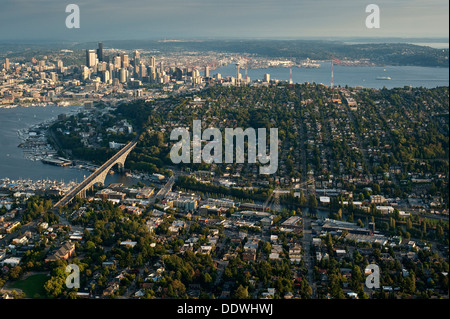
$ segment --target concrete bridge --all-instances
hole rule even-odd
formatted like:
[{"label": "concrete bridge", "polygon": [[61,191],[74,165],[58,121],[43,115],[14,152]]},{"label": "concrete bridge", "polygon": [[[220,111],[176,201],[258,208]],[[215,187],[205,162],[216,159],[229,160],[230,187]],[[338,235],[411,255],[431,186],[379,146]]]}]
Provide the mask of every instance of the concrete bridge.
[{"label": "concrete bridge", "polygon": [[76,186],[63,197],[60,201],[55,204],[54,209],[57,209],[69,203],[77,196],[84,198],[86,197],[86,191],[93,188],[94,185],[99,183],[104,184],[106,177],[111,169],[117,164],[119,169],[119,171],[123,171],[125,162],[127,157],[131,151],[136,145],[138,141],[132,141],[125,146],[118,152],[101,166],[94,171],[94,172],[83,181]]}]

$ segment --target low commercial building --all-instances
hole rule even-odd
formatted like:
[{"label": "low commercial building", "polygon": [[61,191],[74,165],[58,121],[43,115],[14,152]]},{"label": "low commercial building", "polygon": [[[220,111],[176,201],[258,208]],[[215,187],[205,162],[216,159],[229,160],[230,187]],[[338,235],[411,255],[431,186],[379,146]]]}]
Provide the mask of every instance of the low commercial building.
[{"label": "low commercial building", "polygon": [[369,235],[371,234],[371,230],[366,228],[362,228],[357,225],[357,224],[346,222],[329,219],[325,219],[324,223],[322,226],[322,230],[328,232],[336,232],[340,231],[341,232],[346,231],[349,233],[356,234]]},{"label": "low commercial building", "polygon": [[281,227],[284,229],[288,229],[297,233],[301,233],[303,230],[303,225],[302,218],[298,216],[291,216],[285,221],[281,224]]},{"label": "low commercial building", "polygon": [[121,192],[114,191],[109,189],[102,189],[96,193],[96,196],[101,198],[104,199],[113,199],[124,200],[126,196],[126,194]]},{"label": "low commercial building", "polygon": [[8,265],[6,266],[14,267],[20,264],[21,258],[19,257],[9,257],[11,258],[4,259],[4,260],[0,262],[2,266]]},{"label": "low commercial building", "polygon": [[71,242],[67,242],[62,246],[54,253],[45,259],[45,262],[50,262],[62,259],[66,260],[72,256],[75,250],[75,244]]},{"label": "low commercial building", "polygon": [[292,264],[293,263],[299,263],[301,260],[301,246],[297,243],[293,244],[295,245],[291,245],[291,246],[289,249],[289,258]]}]

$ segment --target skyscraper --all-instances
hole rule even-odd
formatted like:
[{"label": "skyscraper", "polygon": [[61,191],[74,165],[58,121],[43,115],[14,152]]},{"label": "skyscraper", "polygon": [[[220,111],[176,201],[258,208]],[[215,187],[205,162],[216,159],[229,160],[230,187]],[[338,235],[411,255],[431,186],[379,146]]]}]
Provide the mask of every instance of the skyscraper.
[{"label": "skyscraper", "polygon": [[123,69],[120,69],[119,74],[119,79],[120,83],[124,83],[127,82],[127,70],[125,68],[121,68]]},{"label": "skyscraper", "polygon": [[10,62],[8,58],[6,58],[5,63],[5,67],[6,71],[8,71],[10,67]]},{"label": "skyscraper", "polygon": [[127,68],[129,65],[129,58],[128,54],[120,54],[121,59],[122,63],[122,68]]},{"label": "skyscraper", "polygon": [[98,44],[97,55],[99,62],[105,61],[103,59],[103,46],[102,42],[99,42]]},{"label": "skyscraper", "polygon": [[155,68],[156,66],[156,61],[155,57],[151,56],[153,57],[150,57],[150,62],[149,66]]},{"label": "skyscraper", "polygon": [[97,55],[95,50],[86,50],[86,66],[89,67],[94,67],[96,65]]},{"label": "skyscraper", "polygon": [[134,52],[134,66],[136,67],[140,65],[140,52],[136,50]]},{"label": "skyscraper", "polygon": [[115,56],[113,62],[115,70],[116,69],[122,68],[121,67],[121,57],[119,56]]},{"label": "skyscraper", "polygon": [[106,70],[102,72],[103,78],[104,83],[109,83],[110,81],[110,72],[107,70]]}]

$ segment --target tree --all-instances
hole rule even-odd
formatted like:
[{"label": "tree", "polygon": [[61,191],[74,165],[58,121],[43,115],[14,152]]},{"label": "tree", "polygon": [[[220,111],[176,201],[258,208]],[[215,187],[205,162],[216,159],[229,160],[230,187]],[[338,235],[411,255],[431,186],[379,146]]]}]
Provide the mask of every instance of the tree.
[{"label": "tree", "polygon": [[337,216],[338,214],[338,219],[341,220],[342,220],[343,216],[342,214],[342,210],[341,207],[338,211]]},{"label": "tree", "polygon": [[313,208],[317,208],[318,204],[315,194],[310,194],[312,195],[309,195],[308,203],[309,207]]},{"label": "tree", "polygon": [[393,219],[391,216],[390,221],[389,227],[394,230],[396,226],[396,222],[394,218]]},{"label": "tree", "polygon": [[444,233],[443,229],[441,225],[437,225],[436,229],[436,233],[439,240],[442,240],[444,235]]},{"label": "tree", "polygon": [[362,219],[358,219],[357,222],[358,226],[362,228],[363,226],[364,228],[364,225],[362,221],[360,220]]},{"label": "tree", "polygon": [[20,266],[16,266],[14,267],[10,270],[9,275],[11,279],[18,279],[20,276],[22,272],[22,268]]},{"label": "tree", "polygon": [[264,254],[265,252],[268,256],[270,253],[272,248],[270,243],[269,242],[265,242],[263,248]]},{"label": "tree", "polygon": [[374,194],[380,194],[381,190],[380,185],[376,183],[374,183],[372,187]]},{"label": "tree", "polygon": [[408,230],[412,229],[412,222],[410,218],[408,218],[408,220],[406,222],[406,229]]},{"label": "tree", "polygon": [[205,284],[209,286],[212,282],[212,278],[210,274],[209,273],[205,273],[203,277],[203,280]]},{"label": "tree", "polygon": [[412,272],[410,275],[411,276],[406,277],[403,283],[403,288],[406,293],[413,294],[415,293],[415,288],[416,290],[415,283],[415,276]]},{"label": "tree", "polygon": [[64,290],[65,282],[64,278],[60,276],[53,276],[44,284],[44,288],[48,296],[54,297],[54,298],[58,297],[62,294]]},{"label": "tree", "polygon": [[244,288],[241,284],[236,290],[234,296],[234,298],[239,299],[248,299],[249,296],[248,291],[248,287],[246,287]]},{"label": "tree", "polygon": [[363,279],[360,267],[358,265],[354,264],[352,271],[351,280],[351,285],[352,289],[356,291],[360,289],[359,288],[362,282],[362,278]]}]

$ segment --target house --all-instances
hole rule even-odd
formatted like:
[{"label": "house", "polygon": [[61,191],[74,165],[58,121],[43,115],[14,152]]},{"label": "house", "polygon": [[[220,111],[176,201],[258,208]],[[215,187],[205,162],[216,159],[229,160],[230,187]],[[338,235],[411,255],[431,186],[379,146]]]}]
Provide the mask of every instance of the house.
[{"label": "house", "polygon": [[20,263],[21,259],[20,257],[9,257],[11,258],[4,259],[1,263],[2,267],[3,265],[7,265],[11,267],[15,267],[16,266]]},{"label": "house", "polygon": [[256,250],[252,249],[247,249],[249,250],[245,250],[242,255],[242,260],[245,261],[255,261],[256,259]]},{"label": "house", "polygon": [[346,256],[346,250],[344,249],[335,249],[336,257],[339,260]]},{"label": "house", "polygon": [[322,242],[323,241],[319,238],[313,238],[313,245],[316,247],[321,246]]},{"label": "house", "polygon": [[358,296],[358,294],[354,292],[348,292],[347,295],[350,299],[359,299]]},{"label": "house", "polygon": [[212,246],[208,245],[203,245],[199,248],[198,252],[202,253],[203,254],[210,254],[212,250]]},{"label": "house", "polygon": [[130,214],[133,214],[137,216],[141,215],[143,211],[143,209],[139,207],[135,206],[126,206],[125,209],[126,212]]},{"label": "house", "polygon": [[114,294],[119,288],[119,284],[116,282],[112,282],[103,292],[103,296],[110,296]]},{"label": "house", "polygon": [[131,247],[132,249],[137,243],[137,242],[129,240],[125,241],[123,241],[119,244],[122,246],[125,246],[129,248]]},{"label": "house", "polygon": [[28,239],[26,235],[22,235],[22,236],[15,238],[12,240],[12,244],[17,245],[24,245],[28,243]]},{"label": "house", "polygon": [[386,199],[381,195],[371,195],[370,198],[370,202],[376,204],[382,204],[386,202]]},{"label": "house", "polygon": [[301,260],[301,246],[297,243],[294,244],[294,245],[290,247],[289,252],[289,256],[291,263],[299,263]]}]

